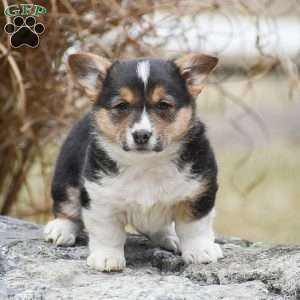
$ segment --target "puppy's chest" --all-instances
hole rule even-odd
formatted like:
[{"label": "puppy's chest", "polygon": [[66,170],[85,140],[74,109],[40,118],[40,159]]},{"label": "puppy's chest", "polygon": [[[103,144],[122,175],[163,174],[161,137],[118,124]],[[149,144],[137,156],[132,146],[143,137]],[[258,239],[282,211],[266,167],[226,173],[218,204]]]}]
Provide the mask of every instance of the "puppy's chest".
[{"label": "puppy's chest", "polygon": [[100,180],[98,187],[98,197],[104,201],[108,201],[115,205],[127,207],[133,205],[138,205],[144,207],[151,207],[158,204],[167,205],[172,205],[178,202],[194,197],[201,189],[204,183],[199,178],[196,180],[191,178],[190,173],[190,166],[186,166],[183,170],[179,170],[173,162],[166,162],[158,164],[150,161],[138,165],[125,168],[121,168],[119,174],[113,177],[105,177]]}]

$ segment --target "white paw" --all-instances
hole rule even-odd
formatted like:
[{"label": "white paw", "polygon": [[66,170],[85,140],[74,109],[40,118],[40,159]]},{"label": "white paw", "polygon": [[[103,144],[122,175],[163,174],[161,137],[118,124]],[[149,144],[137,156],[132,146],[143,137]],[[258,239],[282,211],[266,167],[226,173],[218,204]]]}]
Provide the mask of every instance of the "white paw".
[{"label": "white paw", "polygon": [[180,250],[179,244],[180,246],[179,237],[178,239],[177,235],[166,235],[157,233],[151,236],[151,240],[158,246],[165,249],[175,252],[179,252]]},{"label": "white paw", "polygon": [[106,272],[117,271],[121,271],[125,268],[126,264],[126,263],[124,255],[124,251],[122,250],[111,248],[112,249],[106,248],[101,251],[100,249],[91,253],[87,259],[87,265],[97,270]]},{"label": "white paw", "polygon": [[76,223],[72,221],[67,219],[58,218],[51,221],[45,226],[44,233],[45,240],[53,243],[58,246],[58,245],[65,246],[74,245],[77,237],[79,233],[80,226]]},{"label": "white paw", "polygon": [[222,251],[219,245],[209,240],[195,240],[194,243],[189,243],[191,244],[187,247],[183,247],[182,252],[182,256],[184,261],[189,264],[190,263],[198,264],[203,263],[216,262],[218,259],[223,257]]}]

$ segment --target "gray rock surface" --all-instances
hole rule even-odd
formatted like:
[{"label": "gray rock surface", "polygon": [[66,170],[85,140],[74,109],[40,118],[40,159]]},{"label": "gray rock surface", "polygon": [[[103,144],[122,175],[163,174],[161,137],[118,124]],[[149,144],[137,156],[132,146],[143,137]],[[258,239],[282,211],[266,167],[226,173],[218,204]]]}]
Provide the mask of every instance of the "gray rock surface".
[{"label": "gray rock surface", "polygon": [[101,273],[91,269],[86,264],[86,259],[88,252],[85,239],[80,240],[77,246],[68,248],[56,247],[43,241],[42,236],[42,227],[23,221],[0,216],[0,299],[16,299],[20,300],[43,299],[131,299],[162,300],[223,299],[300,299],[300,246],[271,246],[234,239],[225,239],[219,240],[226,256],[217,263],[185,266],[180,257],[166,251],[156,248],[148,241],[140,236],[129,236],[127,241],[126,248],[127,267],[123,273]]}]

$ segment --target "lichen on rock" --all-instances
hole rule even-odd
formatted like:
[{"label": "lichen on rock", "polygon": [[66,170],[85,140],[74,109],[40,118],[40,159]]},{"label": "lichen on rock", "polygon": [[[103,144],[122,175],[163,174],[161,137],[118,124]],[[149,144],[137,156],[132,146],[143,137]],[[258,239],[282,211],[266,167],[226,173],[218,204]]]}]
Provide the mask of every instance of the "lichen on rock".
[{"label": "lichen on rock", "polygon": [[85,239],[81,239],[75,247],[56,247],[44,241],[42,235],[42,226],[0,215],[0,300],[5,299],[104,299],[157,300],[232,299],[300,299],[300,246],[273,246],[260,243],[254,243],[232,238],[218,240],[224,251],[225,257],[216,263],[186,266],[179,255],[154,247],[146,238],[136,235],[130,235],[127,240],[125,252],[128,265],[123,273],[102,273],[89,268],[86,264],[86,259],[88,252]]}]

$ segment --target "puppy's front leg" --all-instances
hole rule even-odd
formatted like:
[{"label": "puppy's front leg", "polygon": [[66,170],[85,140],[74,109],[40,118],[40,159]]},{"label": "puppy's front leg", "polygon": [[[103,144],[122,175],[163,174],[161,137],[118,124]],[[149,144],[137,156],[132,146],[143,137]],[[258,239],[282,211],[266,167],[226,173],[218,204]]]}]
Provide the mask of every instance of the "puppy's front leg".
[{"label": "puppy's front leg", "polygon": [[83,209],[83,215],[84,223],[88,232],[89,238],[89,246],[90,254],[87,260],[88,265],[100,271],[120,271],[125,268],[126,264],[124,253],[124,246],[126,239],[126,233],[123,225],[117,217],[109,211],[105,212],[106,208],[105,206],[100,210],[102,214],[99,214],[99,206],[98,210],[88,209]]},{"label": "puppy's front leg", "polygon": [[214,234],[212,226],[214,211],[210,211],[207,215],[201,218],[197,219],[194,218],[193,215],[188,213],[191,208],[189,202],[186,202],[186,207],[182,208],[181,213],[177,212],[175,221],[176,231],[180,241],[180,246],[183,258],[186,263],[195,263],[197,264],[217,261],[217,259],[222,257],[222,251],[219,245],[214,242]]}]

